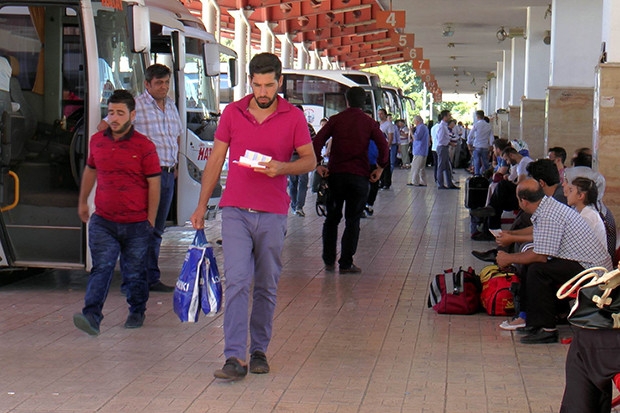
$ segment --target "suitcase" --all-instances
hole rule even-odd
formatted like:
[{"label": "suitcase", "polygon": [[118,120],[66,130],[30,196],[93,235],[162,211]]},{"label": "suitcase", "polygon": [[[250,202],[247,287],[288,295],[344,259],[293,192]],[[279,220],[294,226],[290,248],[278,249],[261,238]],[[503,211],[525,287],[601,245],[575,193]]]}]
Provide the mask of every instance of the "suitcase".
[{"label": "suitcase", "polygon": [[465,182],[465,198],[464,202],[466,208],[474,209],[484,207],[486,203],[488,189],[490,184],[488,179],[478,175],[467,178]]}]

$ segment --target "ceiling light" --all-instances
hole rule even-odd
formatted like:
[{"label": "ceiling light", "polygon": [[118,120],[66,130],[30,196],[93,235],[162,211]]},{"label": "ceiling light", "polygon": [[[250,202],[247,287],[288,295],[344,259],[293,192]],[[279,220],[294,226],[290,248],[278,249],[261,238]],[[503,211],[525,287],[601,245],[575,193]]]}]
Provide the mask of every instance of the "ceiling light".
[{"label": "ceiling light", "polygon": [[451,37],[454,35],[454,31],[450,23],[446,23],[443,28],[442,33],[443,37]]},{"label": "ceiling light", "polygon": [[508,33],[505,31],[504,26],[501,26],[499,30],[496,33],[496,37],[500,42],[505,40],[508,36]]}]

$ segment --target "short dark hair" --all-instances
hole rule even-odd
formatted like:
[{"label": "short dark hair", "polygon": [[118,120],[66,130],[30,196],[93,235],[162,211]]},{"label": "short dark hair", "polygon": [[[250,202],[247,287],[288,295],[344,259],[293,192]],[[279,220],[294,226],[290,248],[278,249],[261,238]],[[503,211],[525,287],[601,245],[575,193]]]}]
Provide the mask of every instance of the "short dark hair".
[{"label": "short dark hair", "polygon": [[129,91],[123,89],[119,89],[114,91],[108,100],[107,104],[114,103],[126,104],[127,108],[131,112],[135,110],[135,100],[133,96]]},{"label": "short dark hair", "polygon": [[477,110],[476,112],[476,116],[480,118],[480,119],[484,119],[485,115],[484,111],[482,110]]},{"label": "short dark hair", "polygon": [[537,189],[533,190],[527,187],[518,189],[517,193],[517,197],[522,200],[525,200],[529,202],[537,202],[543,199],[545,194],[541,186],[537,184]]},{"label": "short dark hair", "polygon": [[508,146],[502,150],[502,157],[505,155],[518,155],[519,153],[515,148],[511,146]]},{"label": "short dark hair", "polygon": [[450,110],[442,110],[440,113],[440,119],[443,120],[443,118],[447,116],[449,113],[450,115]]},{"label": "short dark hair", "polygon": [[150,83],[154,79],[160,79],[169,76],[171,76],[171,72],[170,68],[162,64],[153,64],[146,69],[145,74],[145,80]]},{"label": "short dark hair", "polygon": [[493,141],[493,146],[502,151],[507,147],[511,144],[510,143],[507,139],[503,138],[498,138]]},{"label": "short dark hair", "polygon": [[580,148],[575,152],[575,156],[571,160],[572,166],[581,166],[592,167],[592,152],[590,148]]},{"label": "short dark hair", "polygon": [[555,164],[552,160],[546,159],[539,159],[528,164],[526,168],[529,175],[537,181],[542,180],[548,186],[559,184],[560,182],[559,172]]},{"label": "short dark hair", "polygon": [[554,153],[555,156],[561,158],[563,164],[565,163],[567,156],[566,150],[562,147],[551,147],[553,148],[549,148],[548,152],[553,153]]},{"label": "short dark hair", "polygon": [[300,104],[295,104],[294,106],[303,112],[304,110],[303,106]]},{"label": "short dark hair", "polygon": [[359,87],[350,87],[346,92],[345,96],[348,103],[349,107],[359,108],[363,107],[366,100],[366,92],[363,88]]},{"label": "short dark hair", "polygon": [[282,74],[282,64],[279,58],[274,54],[265,52],[255,55],[251,60],[249,64],[249,74],[251,79],[256,74],[263,74],[274,73],[277,80],[279,80]]}]

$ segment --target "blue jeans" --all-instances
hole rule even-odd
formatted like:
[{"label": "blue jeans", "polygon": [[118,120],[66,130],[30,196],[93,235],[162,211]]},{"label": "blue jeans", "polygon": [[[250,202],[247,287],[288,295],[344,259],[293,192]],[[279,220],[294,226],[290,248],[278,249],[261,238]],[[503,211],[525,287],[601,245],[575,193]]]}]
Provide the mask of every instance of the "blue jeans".
[{"label": "blue jeans", "polygon": [[394,171],[396,167],[397,159],[397,155],[399,152],[399,144],[392,144],[390,148],[390,154],[389,152],[390,159],[390,163],[392,171]]},{"label": "blue jeans", "polygon": [[224,351],[225,358],[236,357],[241,360],[247,360],[248,316],[251,288],[253,283],[252,307],[249,319],[250,353],[258,350],[266,353],[272,334],[273,316],[275,311],[277,287],[282,268],[281,254],[286,233],[287,215],[249,211],[232,207],[223,207],[222,212],[222,244],[224,256],[225,288],[224,333],[225,342]]},{"label": "blue jeans", "polygon": [[88,283],[85,296],[85,305],[82,311],[84,315],[90,315],[98,326],[103,318],[102,309],[108,293],[116,262],[120,254],[121,260],[120,265],[124,284],[127,290],[127,298],[130,313],[144,313],[149,295],[149,291],[144,269],[145,260],[152,228],[148,221],[133,223],[115,223],[93,213],[89,222],[89,243],[93,264]]},{"label": "blue jeans", "polygon": [[291,208],[293,211],[298,210],[303,210],[305,203],[307,193],[308,185],[308,173],[298,175],[288,175],[288,185],[289,193],[291,200]]},{"label": "blue jeans", "polygon": [[154,229],[150,238],[146,266],[148,285],[159,283],[161,274],[158,265],[158,260],[162,238],[165,228],[166,220],[169,213],[174,193],[175,183],[175,177],[173,172],[162,171],[161,176],[161,187],[160,200],[157,213]]},{"label": "blue jeans", "polygon": [[328,178],[330,191],[327,201],[327,214],[322,231],[323,243],[323,252],[322,257],[325,264],[330,265],[335,263],[337,251],[338,226],[343,216],[342,210],[344,205],[345,227],[341,242],[341,255],[339,261],[340,268],[349,268],[353,263],[353,256],[356,251],[359,238],[359,223],[368,197],[370,184],[367,177],[351,174],[341,173],[339,174],[330,174]]},{"label": "blue jeans", "polygon": [[472,155],[474,168],[474,175],[482,175],[485,171],[489,169],[489,164],[488,157],[489,153],[488,149],[480,148],[475,148]]}]

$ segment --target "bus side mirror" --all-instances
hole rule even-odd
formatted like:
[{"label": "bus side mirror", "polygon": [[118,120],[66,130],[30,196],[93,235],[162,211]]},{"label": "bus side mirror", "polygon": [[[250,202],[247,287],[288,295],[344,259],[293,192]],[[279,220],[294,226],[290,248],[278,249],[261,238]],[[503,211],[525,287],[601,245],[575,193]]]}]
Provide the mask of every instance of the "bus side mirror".
[{"label": "bus side mirror", "polygon": [[237,60],[234,58],[232,58],[228,60],[228,73],[229,83],[231,88],[237,86],[238,82],[237,76]]},{"label": "bus side mirror", "polygon": [[150,50],[150,23],[149,10],[147,7],[136,4],[131,4],[128,9],[128,23],[129,31],[131,34],[131,51],[137,53],[141,53]]},{"label": "bus side mirror", "polygon": [[219,44],[215,43],[206,43],[206,41],[203,45],[203,55],[205,71],[206,76],[212,77],[220,75]]}]

